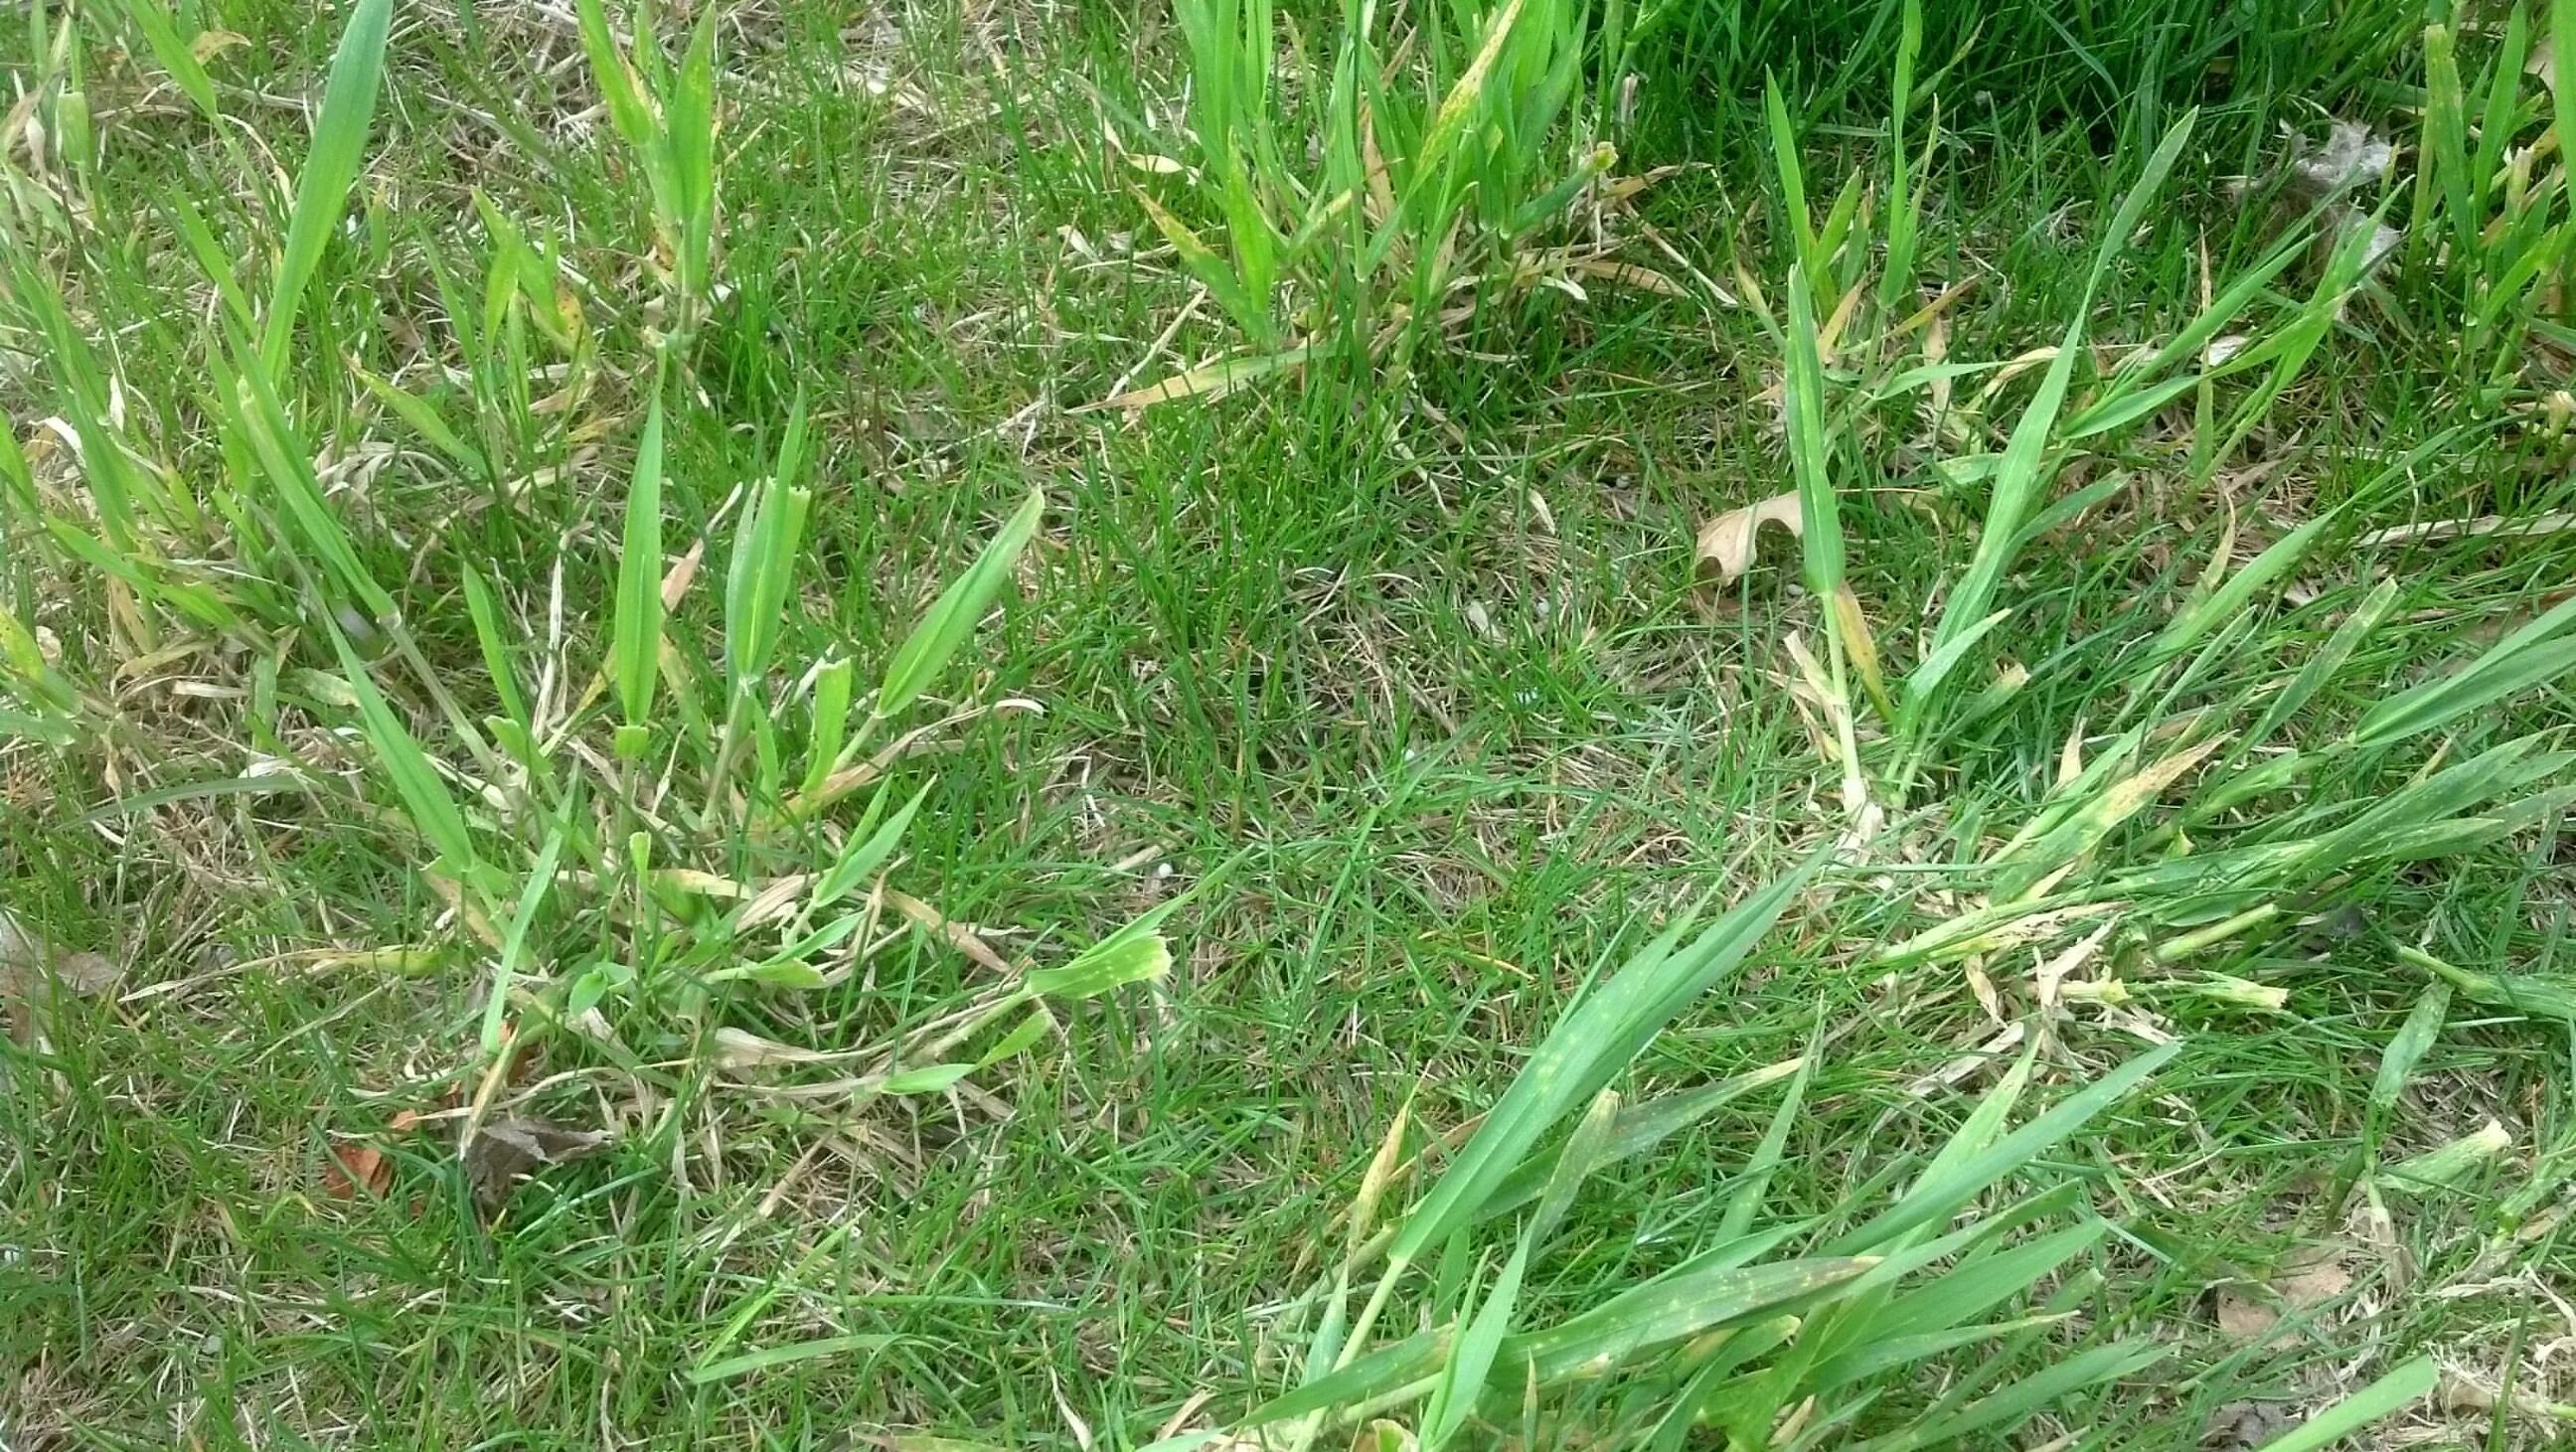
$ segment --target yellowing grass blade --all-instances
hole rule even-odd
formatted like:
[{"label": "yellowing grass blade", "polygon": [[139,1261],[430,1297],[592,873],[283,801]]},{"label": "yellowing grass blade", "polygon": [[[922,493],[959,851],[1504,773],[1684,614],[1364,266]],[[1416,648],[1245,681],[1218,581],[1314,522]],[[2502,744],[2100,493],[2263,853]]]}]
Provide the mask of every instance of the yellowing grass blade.
[{"label": "yellowing grass blade", "polygon": [[1302,346],[1267,355],[1222,360],[1183,371],[1155,383],[1075,408],[1072,412],[1083,413],[1110,409],[1137,410],[1183,398],[1196,398],[1212,403],[1251,383],[1301,365],[1321,351],[1314,347]]}]

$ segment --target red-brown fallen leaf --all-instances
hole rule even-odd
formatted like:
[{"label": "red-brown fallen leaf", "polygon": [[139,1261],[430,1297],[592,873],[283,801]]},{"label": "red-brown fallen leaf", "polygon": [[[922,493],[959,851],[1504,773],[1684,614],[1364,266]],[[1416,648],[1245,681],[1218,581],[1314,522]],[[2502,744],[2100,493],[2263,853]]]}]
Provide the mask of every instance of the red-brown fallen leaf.
[{"label": "red-brown fallen leaf", "polygon": [[394,1166],[379,1149],[367,1145],[342,1143],[333,1145],[331,1156],[325,1160],[322,1168],[326,1193],[337,1199],[354,1199],[362,1185],[370,1198],[382,1197],[390,1186]]}]

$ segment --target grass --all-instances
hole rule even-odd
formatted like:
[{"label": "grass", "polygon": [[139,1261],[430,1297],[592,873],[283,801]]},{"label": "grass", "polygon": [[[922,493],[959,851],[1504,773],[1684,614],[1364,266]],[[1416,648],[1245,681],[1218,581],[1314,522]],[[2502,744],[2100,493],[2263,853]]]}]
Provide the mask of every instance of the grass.
[{"label": "grass", "polygon": [[[2514,62],[2576,7],[2426,15],[2404,6],[2000,7],[1970,30],[1945,8],[1624,7],[1380,8],[1362,47],[1337,6],[1277,7],[1278,66],[1200,41],[1270,7],[810,6],[437,10],[129,1],[25,17],[0,316],[14,448],[0,457],[0,907],[8,916],[0,1221],[9,1446],[1137,1446],[1222,1428],[1282,1445],[2045,1446],[2551,1445],[2576,1398],[2552,1356],[2569,1169],[2568,603],[2567,194],[2548,133],[2566,104]],[[1453,95],[1476,121],[1401,214],[1331,197],[1368,179],[1326,75],[1371,73],[1391,136],[1432,134]],[[1795,490],[1807,532],[1720,589],[1699,582],[1689,542],[1707,515]],[[2333,116],[2402,144],[2389,174],[2319,198],[2280,181],[2286,146]],[[472,1173],[513,1117],[615,1137],[497,1197]],[[1204,395],[1080,411],[1211,364],[1338,336],[1344,353]],[[1274,82],[1273,141],[1203,157],[1217,67]],[[1560,106],[1458,86],[1492,36],[1497,70],[1584,58]],[[1240,246],[1328,219],[1255,290]]]}]

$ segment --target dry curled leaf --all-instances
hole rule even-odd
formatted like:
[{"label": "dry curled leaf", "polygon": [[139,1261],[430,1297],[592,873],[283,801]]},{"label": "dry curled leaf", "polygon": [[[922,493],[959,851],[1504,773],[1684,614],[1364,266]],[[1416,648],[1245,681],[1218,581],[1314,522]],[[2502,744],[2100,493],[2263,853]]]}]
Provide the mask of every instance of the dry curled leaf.
[{"label": "dry curled leaf", "polygon": [[462,1159],[476,1199],[486,1210],[497,1210],[524,1177],[541,1167],[571,1163],[598,1153],[614,1139],[611,1132],[576,1130],[533,1117],[509,1117],[485,1125],[463,1146]]},{"label": "dry curled leaf", "polygon": [[331,1154],[323,1161],[322,1170],[325,1192],[334,1199],[354,1199],[362,1186],[369,1198],[381,1198],[390,1187],[393,1170],[392,1162],[378,1149],[363,1144],[340,1143],[333,1146]]},{"label": "dry curled leaf", "polygon": [[1803,521],[1796,492],[1787,492],[1719,515],[1707,521],[1699,530],[1695,554],[1699,575],[1704,582],[1720,585],[1733,583],[1748,566],[1754,556],[1760,527],[1766,523],[1779,525],[1794,537],[1803,538]]},{"label": "dry curled leaf", "polygon": [[2213,1413],[2205,1425],[2201,1445],[2205,1452],[2248,1452],[2271,1443],[2278,1437],[2299,1425],[2301,1419],[2295,1408],[2277,1404],[2247,1401],[2226,1404]]},{"label": "dry curled leaf", "polygon": [[39,1021],[37,1017],[57,993],[91,997],[113,987],[120,975],[118,964],[98,953],[68,951],[39,931],[27,927],[4,910],[0,910],[0,1019],[12,1038],[24,1038]]},{"label": "dry curled leaf", "polygon": [[2215,1317],[2220,1333],[2232,1342],[2249,1343],[2273,1339],[2275,1328],[2284,1317],[2304,1314],[2339,1298],[2352,1288],[2353,1277],[2340,1246],[2309,1246],[2292,1253],[2265,1286],[2223,1289],[2216,1298]]}]

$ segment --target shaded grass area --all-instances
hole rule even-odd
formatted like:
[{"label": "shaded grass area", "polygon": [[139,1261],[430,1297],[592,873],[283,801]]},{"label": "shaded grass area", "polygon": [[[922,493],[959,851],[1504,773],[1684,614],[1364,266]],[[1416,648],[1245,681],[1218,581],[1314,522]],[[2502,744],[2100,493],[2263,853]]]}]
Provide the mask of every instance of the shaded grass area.
[{"label": "shaded grass area", "polygon": [[[1397,1107],[1444,1130],[1488,1107],[1589,971],[1632,950],[1672,908],[1771,876],[1839,827],[1833,784],[1778,637],[1822,628],[1780,559],[1726,592],[1696,585],[1688,539],[1702,516],[1782,490],[1775,347],[1747,311],[1617,292],[1512,305],[1469,338],[1505,358],[1425,357],[1413,396],[1375,401],[1320,380],[1121,421],[1064,409],[1117,391],[1188,295],[1099,140],[1086,85],[1163,103],[1170,37],[1067,11],[846,17],[797,5],[728,19],[724,281],[671,442],[668,531],[694,538],[764,466],[800,390],[816,425],[808,630],[873,662],[1032,483],[1049,493],[1051,525],[943,698],[1034,701],[946,732],[902,784],[938,777],[907,842],[906,890],[1048,962],[1239,856],[1171,926],[1182,961],[1163,985],[1067,1011],[1062,1039],[992,1087],[1008,1109],[933,1099],[807,1124],[708,1073],[683,1114],[588,1165],[542,1176],[485,1225],[442,1137],[387,1129],[471,1082],[482,979],[467,952],[413,976],[292,956],[423,941],[443,913],[399,824],[367,811],[345,712],[297,675],[329,652],[287,651],[267,725],[250,656],[220,647],[160,662],[118,643],[103,592],[56,571],[12,515],[10,589],[128,733],[69,756],[12,747],[0,855],[9,912],[126,966],[117,997],[50,1003],[43,1042],[6,1051],[9,1431],[38,1445],[822,1445],[915,1427],[1007,1445],[1140,1444],[1193,1399],[1290,1379],[1296,1294]],[[2398,1206],[2379,1245],[2329,1211],[2336,1167],[2360,1151],[2379,1054],[2422,991],[2397,942],[2489,969],[2563,962],[2568,852],[2555,819],[2511,840],[2349,885],[2329,911],[2210,966],[2286,990],[2286,1013],[2158,1000],[2182,1057],[2050,1164],[2116,1218],[2097,1315],[2166,1343],[2179,1360],[2050,1414],[2084,1446],[2190,1446],[2222,1402],[2325,1400],[2347,1367],[2429,1347],[2474,1376],[2501,1376],[2566,1269],[2554,1229],[2569,1049],[2562,1027],[2456,1016],[2389,1132],[2408,1151],[2505,1120],[2515,1147],[2476,1188]],[[1823,1213],[1958,1126],[1965,1096],[1910,1089],[1992,1032],[1955,968],[1888,973],[1869,960],[1938,914],[1940,845],[2009,834],[2047,793],[2134,619],[2160,620],[2200,575],[2228,513],[2283,523],[2356,497],[2370,523],[2567,509],[2562,446],[2462,395],[2404,286],[2357,307],[2215,500],[2185,490],[2180,430],[2105,446],[2135,491],[2023,559],[2009,582],[2023,640],[2052,642],[2012,709],[1963,728],[1873,889],[1802,905],[1722,998],[1687,1017],[1637,1065],[1639,1094],[1779,1062],[1826,1038],[1772,1198],[1790,1214]],[[307,436],[339,456],[391,439],[400,449],[334,491],[434,659],[470,682],[480,669],[454,562],[496,578],[533,669],[556,630],[597,658],[643,377],[615,365],[504,447],[511,487],[472,481],[380,415],[339,359],[431,393],[453,385],[438,264],[480,285],[469,185],[563,249],[603,357],[639,358],[651,317],[633,182],[594,114],[575,39],[545,11],[406,19],[353,224],[326,253],[299,361]],[[131,429],[180,470],[215,467],[197,370],[208,295],[162,238],[164,202],[184,193],[244,257],[273,244],[138,62],[93,48],[89,84],[106,143],[85,219],[21,239],[115,354]],[[1926,217],[1925,275],[1985,279],[1950,315],[1953,356],[2004,359],[2055,338],[2138,139],[2057,125],[2058,97],[1961,135]],[[2429,542],[2313,565],[2319,595],[2383,569],[2411,582],[2402,619],[2303,723],[2322,739],[2571,577],[2565,540]],[[1617,1171],[1534,1310],[1570,1309],[1691,1252],[1774,1107],[1760,1096],[1717,1111],[1655,1163]],[[2110,345],[2164,337],[2196,308],[2205,238],[2221,279],[2260,251],[2266,221],[2221,190],[2262,143],[2259,112],[2176,174],[2177,208],[2123,257],[2094,329]],[[1894,423],[1847,508],[1856,588],[1875,620],[1911,618],[1965,558],[1974,514]],[[1713,278],[1787,270],[1756,203],[1761,152],[1676,125],[1668,156],[1705,162],[1645,195],[1640,211]],[[920,933],[818,996],[744,1006],[774,1028],[855,1029],[955,999],[987,970]],[[2210,1297],[2316,1239],[2358,1243],[2355,1293],[2277,1347],[2220,1336]],[[227,6],[226,105],[311,92],[338,17]],[[572,1048],[522,1071],[561,1112],[603,1116],[619,1084]],[[253,753],[306,760],[330,789],[135,799],[238,774]],[[2223,668],[2250,683],[2280,675],[2333,621],[2294,601],[2285,630]],[[2456,753],[2568,719],[2563,681],[2465,726]],[[364,1140],[395,1163],[382,1200],[331,1193],[333,1147]],[[2379,485],[2385,459],[2463,420],[2477,427],[2449,468]],[[832,1337],[837,1350],[700,1382],[711,1348],[794,1347]],[[18,436],[50,489],[69,464],[38,449],[46,388],[12,384]],[[2071,1072],[2124,1057],[2115,1028],[2071,1043]],[[711,592],[682,607],[686,632],[719,631]],[[2334,96],[2333,54],[2295,78]]]}]

